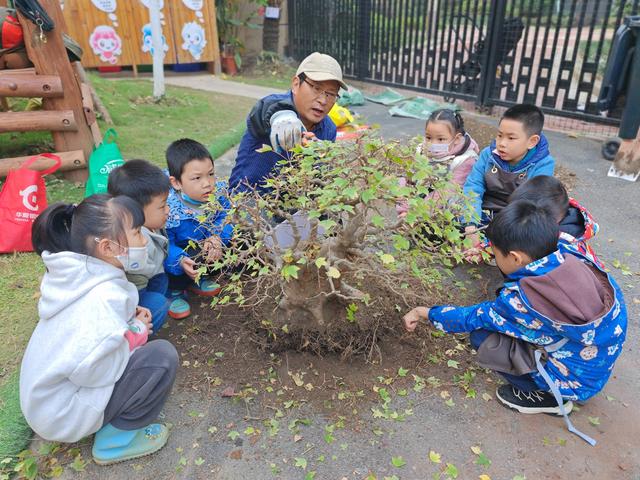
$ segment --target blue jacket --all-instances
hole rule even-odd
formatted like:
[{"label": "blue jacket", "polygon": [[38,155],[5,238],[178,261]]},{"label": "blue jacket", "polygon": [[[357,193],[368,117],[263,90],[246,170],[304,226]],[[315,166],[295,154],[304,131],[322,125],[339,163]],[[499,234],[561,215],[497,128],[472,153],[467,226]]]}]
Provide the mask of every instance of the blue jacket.
[{"label": "blue jacket", "polygon": [[[604,386],[622,349],[626,334],[627,314],[622,292],[611,276],[569,245],[559,244],[559,250],[509,275],[497,299],[466,307],[438,306],[429,310],[429,320],[440,330],[451,333],[470,332],[477,329],[495,331],[551,350],[561,341],[567,342],[555,351],[549,351],[548,361],[544,367],[564,398],[583,401],[597,394]],[[548,386],[539,372],[530,374],[541,389],[548,390]]]},{"label": "blue jacket", "polygon": [[495,166],[505,171],[512,172],[526,172],[527,178],[544,175],[553,176],[554,171],[555,161],[549,152],[548,142],[544,134],[541,134],[539,143],[536,147],[530,150],[522,160],[513,166],[501,159],[494,151],[496,147],[496,141],[492,141],[491,145],[482,150],[478,159],[474,165],[472,170],[465,182],[463,190],[465,195],[470,198],[473,196],[472,201],[477,222],[482,216],[482,201],[486,190],[485,179],[485,173]]},{"label": "blue jacket", "polygon": [[185,256],[193,256],[199,252],[189,247],[189,241],[199,242],[213,235],[218,235],[226,246],[233,235],[233,225],[224,223],[231,205],[225,194],[226,190],[226,182],[217,182],[216,187],[216,195],[221,209],[211,215],[204,221],[200,218],[202,214],[186,205],[181,199],[179,193],[171,189],[167,200],[170,210],[166,225],[167,236],[169,241],[168,254],[164,264],[166,272],[173,275],[183,275],[184,272],[180,264],[180,259]]},{"label": "blue jacket", "polygon": [[[255,105],[247,118],[247,129],[240,144],[236,161],[229,180],[231,189],[237,191],[245,191],[249,189],[243,182],[247,182],[253,186],[259,186],[267,177],[277,174],[278,170],[277,162],[284,160],[282,156],[272,151],[261,153],[255,152],[265,144],[270,146],[270,125],[269,120],[274,113],[281,110],[295,110],[291,91],[286,93],[270,95],[262,99]],[[313,132],[319,140],[325,140],[336,141],[336,126],[327,115],[315,128]],[[265,188],[257,188],[264,192]]]}]

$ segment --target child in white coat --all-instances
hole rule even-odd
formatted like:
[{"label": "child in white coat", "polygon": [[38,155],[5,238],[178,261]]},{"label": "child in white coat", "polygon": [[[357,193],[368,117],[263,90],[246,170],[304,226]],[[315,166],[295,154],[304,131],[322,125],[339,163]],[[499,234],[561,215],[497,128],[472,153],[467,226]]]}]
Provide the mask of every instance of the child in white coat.
[{"label": "child in white coat", "polygon": [[34,431],[46,440],[71,443],[96,432],[92,455],[97,464],[109,464],[149,454],[159,450],[167,442],[168,430],[165,425],[154,423],[173,385],[178,361],[176,349],[166,340],[156,340],[146,343],[151,323],[149,310],[139,307],[137,287],[127,281],[124,271],[131,262],[140,261],[146,252],[140,228],[144,222],[143,209],[133,200],[125,196],[93,195],[77,206],[58,203],[47,208],[35,221],[32,232],[34,249],[41,255],[46,267],[38,308],[40,318],[27,347],[22,363],[20,381],[20,402],[25,418]]}]

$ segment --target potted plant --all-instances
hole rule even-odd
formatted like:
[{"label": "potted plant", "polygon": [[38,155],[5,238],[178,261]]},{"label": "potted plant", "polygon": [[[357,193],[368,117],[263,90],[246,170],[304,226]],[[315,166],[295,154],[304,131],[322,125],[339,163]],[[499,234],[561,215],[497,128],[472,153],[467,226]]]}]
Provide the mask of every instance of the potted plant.
[{"label": "potted plant", "polygon": [[[242,63],[241,53],[245,47],[239,36],[239,29],[242,27],[253,28],[260,28],[260,26],[252,22],[257,13],[257,9],[250,9],[249,13],[244,13],[241,8],[241,4],[240,0],[216,0],[216,19],[221,51],[221,60],[223,71],[228,74],[235,75],[241,67]],[[267,0],[256,0],[252,2],[259,6],[265,5]]]}]

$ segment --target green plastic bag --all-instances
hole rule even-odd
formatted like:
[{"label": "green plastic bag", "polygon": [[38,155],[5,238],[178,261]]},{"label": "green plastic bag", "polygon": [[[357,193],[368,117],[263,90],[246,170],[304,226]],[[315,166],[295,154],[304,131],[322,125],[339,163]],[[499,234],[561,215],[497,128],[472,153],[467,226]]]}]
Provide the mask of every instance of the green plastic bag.
[{"label": "green plastic bag", "polygon": [[364,96],[361,91],[355,88],[351,87],[348,91],[342,90],[340,92],[340,97],[337,102],[338,106],[344,107],[364,105],[365,104],[365,100]]},{"label": "green plastic bag", "polygon": [[391,105],[407,99],[407,98],[398,92],[387,87],[385,90],[377,94],[373,95],[370,94],[365,96],[366,99],[375,103],[379,103],[383,105]]},{"label": "green plastic bag", "polygon": [[103,141],[91,154],[89,160],[89,173],[86,185],[85,198],[94,194],[106,193],[109,173],[117,167],[124,164],[122,155],[115,141],[117,134],[114,129],[108,129],[105,133]]}]

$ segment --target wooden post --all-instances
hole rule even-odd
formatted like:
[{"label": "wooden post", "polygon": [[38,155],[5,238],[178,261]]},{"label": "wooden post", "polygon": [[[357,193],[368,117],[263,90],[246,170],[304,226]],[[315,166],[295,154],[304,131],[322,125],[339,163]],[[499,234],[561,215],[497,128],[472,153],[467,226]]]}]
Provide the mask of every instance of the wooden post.
[{"label": "wooden post", "polygon": [[6,97],[41,97],[45,98],[62,97],[63,95],[62,83],[58,76],[48,75],[21,74],[5,75],[0,70],[0,95]]},{"label": "wooden post", "polygon": [[[47,43],[42,43],[37,40],[38,35],[33,35],[40,30],[37,26],[20,14],[18,14],[23,29],[27,53],[38,74],[47,75],[56,75],[60,77],[65,97],[44,99],[43,104],[45,110],[71,110],[77,124],[77,132],[53,132],[53,138],[57,151],[67,151],[82,150],[88,159],[93,149],[93,140],[91,132],[85,119],[79,82],[75,75],[63,43],[62,34],[66,28],[60,5],[59,0],[40,0],[41,5],[52,19],[56,26],[51,32],[45,32]],[[88,175],[86,170],[65,173],[66,178],[76,181],[85,181]]]},{"label": "wooden post", "polygon": [[72,133],[78,131],[79,125],[73,111],[69,110],[50,111],[44,110],[38,111],[16,112],[6,112],[0,113],[0,133],[15,132],[42,131],[50,131],[54,134],[58,132]]},{"label": "wooden post", "polygon": [[[78,151],[66,152],[56,152],[55,155],[58,155],[61,159],[61,166],[59,171],[66,171],[85,168],[87,167],[87,162],[83,152],[79,150]],[[33,156],[24,156],[26,157],[7,158],[0,160],[0,178],[5,177],[11,169],[19,168],[22,164]],[[49,159],[43,157],[28,167],[33,170],[43,170],[50,167],[53,162]]]}]

